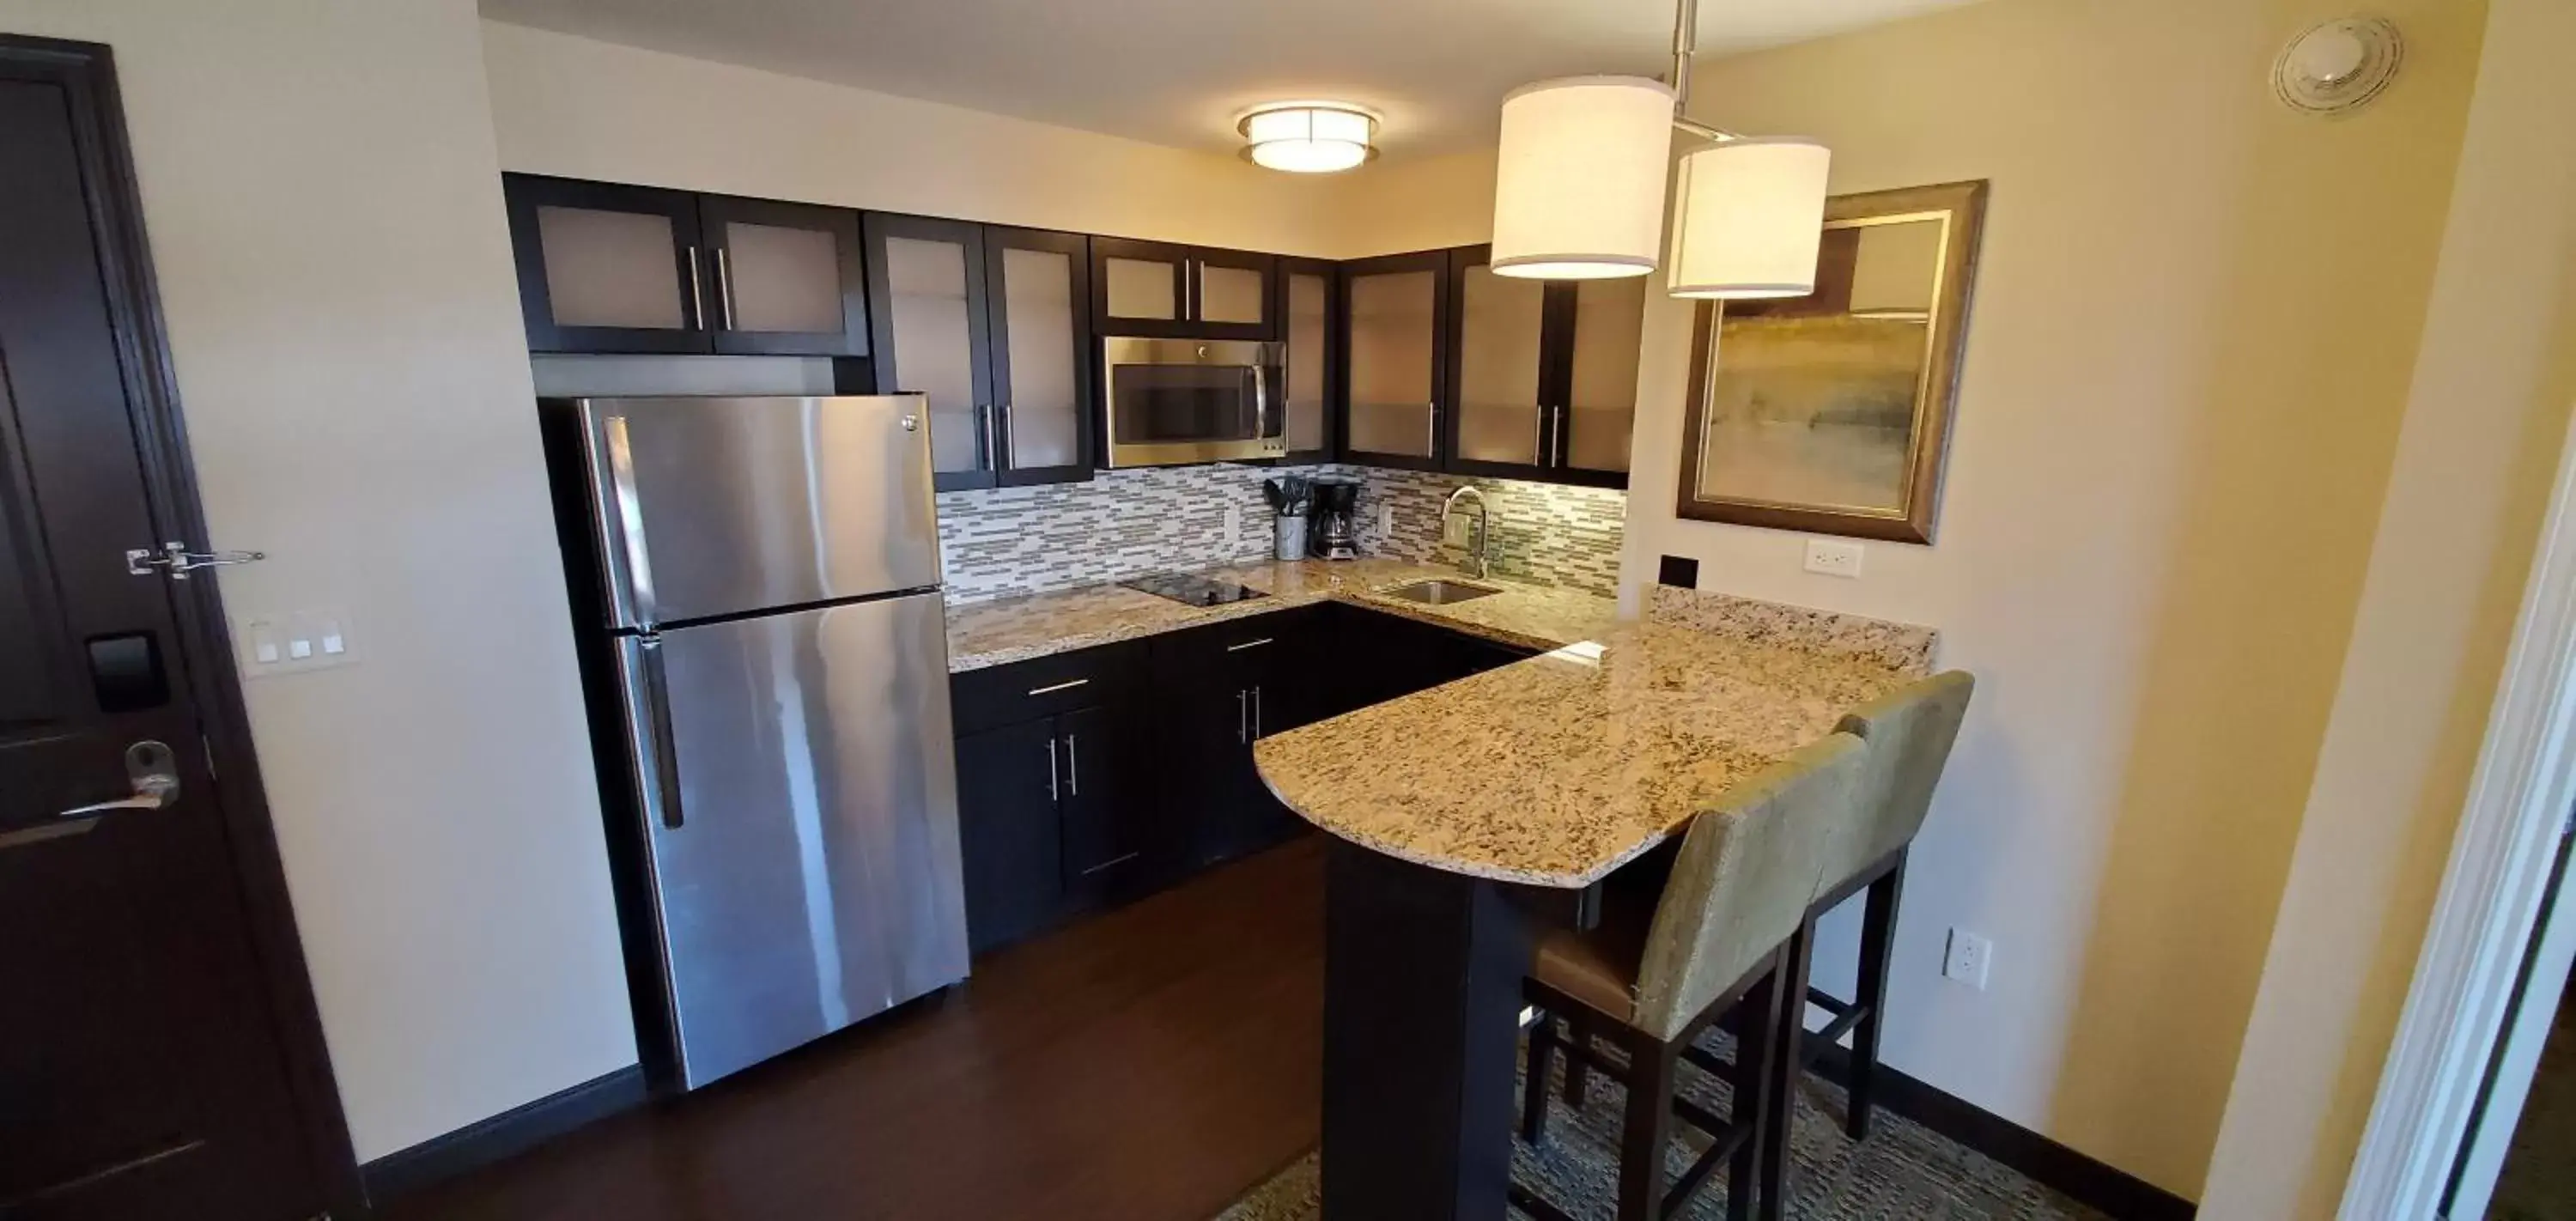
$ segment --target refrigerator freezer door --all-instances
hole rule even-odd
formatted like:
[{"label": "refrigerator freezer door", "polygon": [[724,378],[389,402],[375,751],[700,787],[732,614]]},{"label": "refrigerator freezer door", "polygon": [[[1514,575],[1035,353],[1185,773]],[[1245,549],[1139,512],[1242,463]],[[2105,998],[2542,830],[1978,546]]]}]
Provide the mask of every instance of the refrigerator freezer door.
[{"label": "refrigerator freezer door", "polygon": [[[638,710],[644,826],[680,1083],[691,1089],[966,976],[968,965],[941,599],[933,593],[665,630],[655,646],[633,636],[620,642],[634,692],[665,692],[664,715]],[[663,776],[676,777],[679,801],[655,800]]]},{"label": "refrigerator freezer door", "polygon": [[637,628],[933,586],[941,580],[925,400],[916,394],[883,396],[588,399],[578,403],[612,628]]}]

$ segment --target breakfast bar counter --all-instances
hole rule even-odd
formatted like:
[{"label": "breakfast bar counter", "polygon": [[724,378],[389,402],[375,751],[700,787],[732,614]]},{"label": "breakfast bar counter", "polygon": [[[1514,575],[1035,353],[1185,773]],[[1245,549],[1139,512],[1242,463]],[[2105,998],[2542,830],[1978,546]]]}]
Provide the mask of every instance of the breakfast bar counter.
[{"label": "breakfast bar counter", "polygon": [[1649,592],[1647,621],[1618,624],[1597,638],[1267,739],[1254,752],[1263,780],[1291,809],[1337,838],[1328,872],[1323,1174],[1324,1221],[1502,1217],[1509,1174],[1511,1108],[1522,979],[1530,961],[1532,907],[1585,913],[1588,903],[1564,903],[1680,830],[1742,779],[1832,731],[1844,713],[1928,671],[1934,638],[1930,630],[1660,587]]}]

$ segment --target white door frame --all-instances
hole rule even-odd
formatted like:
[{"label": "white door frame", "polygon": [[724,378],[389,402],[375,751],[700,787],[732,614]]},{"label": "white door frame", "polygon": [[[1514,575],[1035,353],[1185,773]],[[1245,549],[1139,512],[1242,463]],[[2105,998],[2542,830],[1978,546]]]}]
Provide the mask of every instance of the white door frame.
[{"label": "white door frame", "polygon": [[[2532,938],[2565,821],[2576,804],[2576,426],[2567,437],[2511,644],[2440,892],[2339,1213],[2345,1221],[2436,1217]],[[2464,1181],[2463,1200],[2483,1198],[2494,1182],[2492,1160],[2484,1183]],[[2520,1104],[2510,1113],[2493,1107],[2485,1122],[2510,1128]]]}]

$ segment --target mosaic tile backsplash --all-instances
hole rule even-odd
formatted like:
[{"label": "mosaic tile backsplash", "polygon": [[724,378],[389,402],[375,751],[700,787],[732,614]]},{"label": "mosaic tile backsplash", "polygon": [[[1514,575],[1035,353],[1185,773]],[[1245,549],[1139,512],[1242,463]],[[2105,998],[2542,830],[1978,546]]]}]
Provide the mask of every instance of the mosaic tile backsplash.
[{"label": "mosaic tile backsplash", "polygon": [[[1624,492],[1351,466],[1268,467],[1215,465],[1101,472],[1087,482],[940,494],[936,499],[949,601],[960,603],[1092,585],[1157,570],[1202,568],[1269,558],[1273,521],[1262,491],[1262,480],[1285,473],[1353,478],[1361,482],[1360,511],[1363,551],[1375,557],[1453,563],[1464,553],[1465,516],[1453,543],[1443,544],[1439,519],[1443,501],[1460,483],[1473,482],[1487,495],[1493,535],[1490,551],[1495,575],[1611,596],[1616,592],[1625,505]],[[1239,510],[1240,530],[1228,535],[1227,509]],[[1391,528],[1380,533],[1381,506]]]}]

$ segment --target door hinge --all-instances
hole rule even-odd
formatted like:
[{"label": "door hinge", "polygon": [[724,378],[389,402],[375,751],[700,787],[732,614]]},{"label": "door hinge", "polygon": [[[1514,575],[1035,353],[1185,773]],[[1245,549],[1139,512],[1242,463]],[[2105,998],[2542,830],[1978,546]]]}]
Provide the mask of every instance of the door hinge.
[{"label": "door hinge", "polygon": [[128,575],[151,576],[156,569],[166,571],[172,580],[187,581],[190,573],[199,569],[253,563],[267,558],[262,551],[241,551],[189,552],[182,542],[164,542],[157,553],[151,549],[129,549],[124,553]]}]

